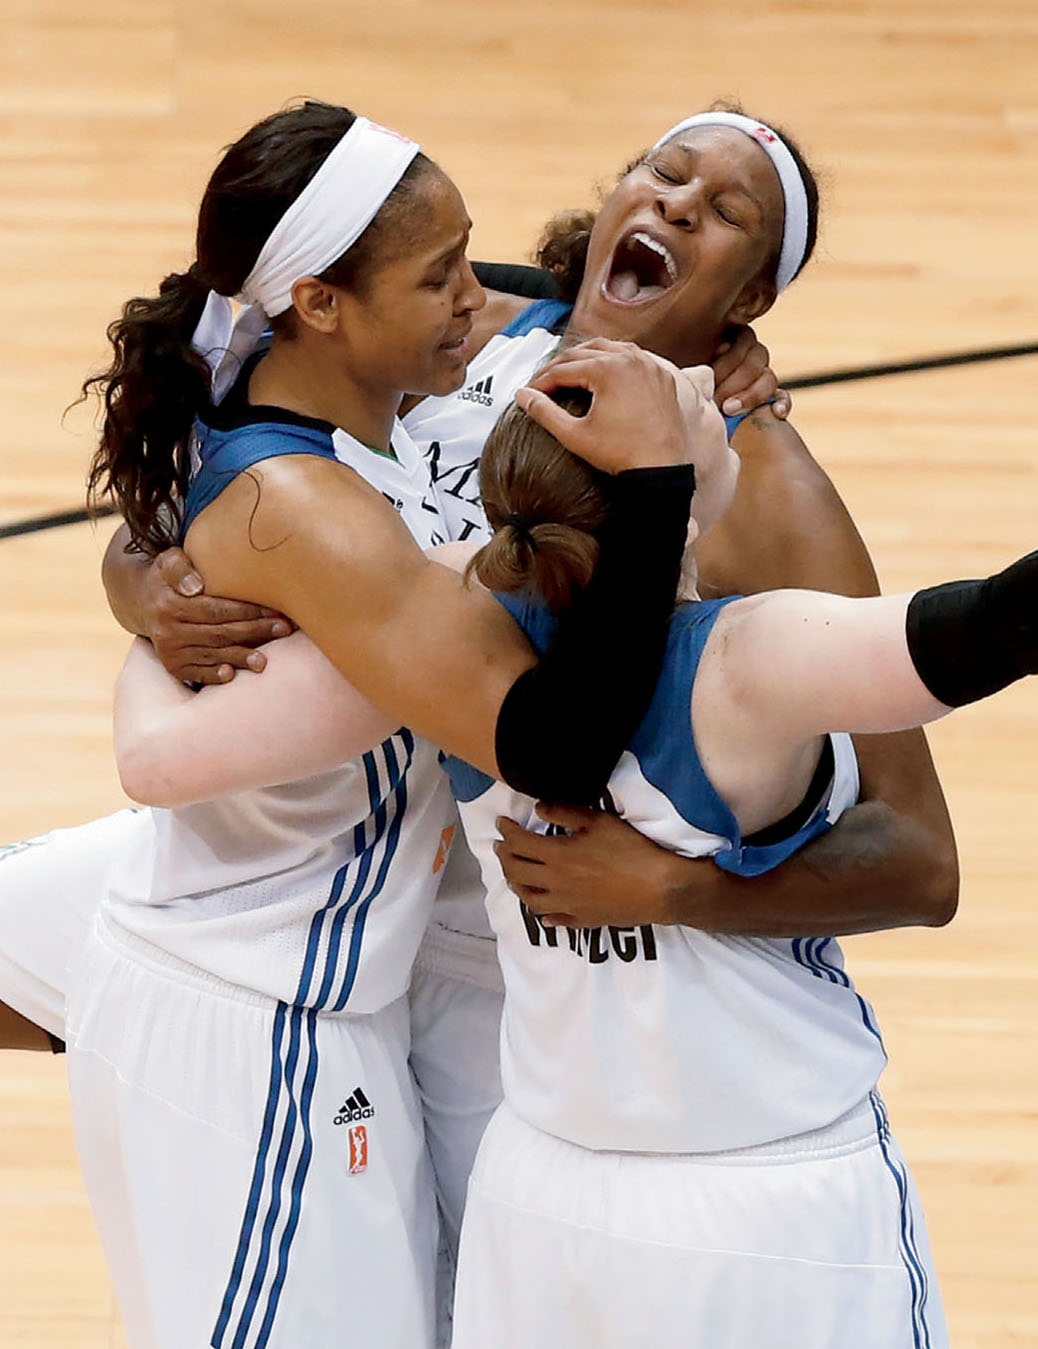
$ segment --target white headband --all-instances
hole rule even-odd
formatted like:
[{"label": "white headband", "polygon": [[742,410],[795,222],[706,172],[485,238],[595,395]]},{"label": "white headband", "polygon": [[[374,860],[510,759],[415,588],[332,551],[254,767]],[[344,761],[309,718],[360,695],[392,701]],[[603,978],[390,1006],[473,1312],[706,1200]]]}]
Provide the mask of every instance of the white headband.
[{"label": "white headband", "polygon": [[783,193],[785,208],[783,238],[776,275],[776,284],[779,291],[783,290],[795,276],[804,259],[807,247],[808,219],[809,215],[807,195],[801,172],[790,150],[778,134],[765,125],[741,114],[718,111],[697,114],[680,122],[669,130],[653,147],[653,152],[681,132],[693,127],[717,125],[735,127],[753,139],[768,155],[777,172]]},{"label": "white headband", "polygon": [[318,275],[352,246],[370,224],[419,151],[419,145],[363,117],[358,117],[273,229],[236,299],[246,306],[235,322],[230,300],[211,291],[192,340],[192,347],[204,356],[213,373],[213,399],[217,402],[223,397],[246,358],[255,347],[269,319],[291,308],[293,287],[302,277]]}]

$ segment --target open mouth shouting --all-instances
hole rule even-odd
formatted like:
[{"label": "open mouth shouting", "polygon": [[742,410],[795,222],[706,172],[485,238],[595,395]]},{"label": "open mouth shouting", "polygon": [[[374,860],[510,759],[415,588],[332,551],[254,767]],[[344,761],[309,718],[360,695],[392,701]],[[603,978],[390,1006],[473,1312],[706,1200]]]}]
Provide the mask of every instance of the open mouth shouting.
[{"label": "open mouth shouting", "polygon": [[607,297],[620,304],[635,304],[646,303],[656,299],[678,281],[678,266],[672,254],[665,244],[641,230],[636,230],[622,240],[615,249],[603,290]]}]

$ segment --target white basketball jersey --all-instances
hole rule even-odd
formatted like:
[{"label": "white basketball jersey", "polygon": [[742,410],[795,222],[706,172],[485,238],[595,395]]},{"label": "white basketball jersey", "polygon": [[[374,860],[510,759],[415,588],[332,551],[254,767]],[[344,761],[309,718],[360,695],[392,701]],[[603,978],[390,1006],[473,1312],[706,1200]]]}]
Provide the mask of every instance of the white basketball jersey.
[{"label": "white basketball jersey", "polygon": [[[541,300],[531,303],[476,356],[468,368],[465,388],[445,397],[424,399],[404,419],[404,423],[428,463],[450,539],[486,541],[491,535],[479,495],[478,461],[490,431],[514,398],[515,393],[554,352],[572,307],[557,300]],[[491,935],[476,867],[467,863],[465,838],[455,839],[453,855],[435,904],[435,920],[442,929],[490,939]],[[741,417],[726,419],[730,435]]]},{"label": "white basketball jersey", "polygon": [[[532,800],[454,760],[447,761],[469,843],[481,863],[506,991],[501,1072],[507,1101],[534,1127],[589,1148],[653,1152],[709,1152],[754,1146],[826,1126],[866,1098],[886,1059],[871,1010],[849,982],[836,941],[826,937],[794,941],[720,936],[673,925],[570,930],[545,928],[508,888],[493,850],[499,813],[544,833]],[[609,782],[609,803],[621,816],[659,844],[690,857],[712,857],[727,870],[750,875],[769,868],[827,827],[858,798],[857,766],[849,736],[832,736],[835,768],[831,784],[808,821],[775,843],[754,847],[741,838],[732,813],[707,780],[695,750],[688,713],[698,655],[723,600],[681,607],[674,617],[664,670],[650,710]],[[510,599],[508,606],[537,645],[543,646],[548,629],[541,612]]]},{"label": "white basketball jersey", "polygon": [[481,543],[491,536],[479,495],[478,462],[490,430],[513,400],[516,390],[527,382],[556,347],[560,338],[554,329],[569,315],[570,307],[560,302],[548,300],[532,303],[509,325],[489,341],[469,365],[465,387],[448,396],[425,399],[404,417],[404,425],[426,460],[438,493],[449,538],[454,542],[476,537]]},{"label": "white basketball jersey", "polygon": [[[404,417],[404,424],[425,459],[434,483],[449,538],[453,541],[472,539],[485,543],[491,536],[479,493],[478,465],[484,444],[499,417],[513,401],[516,390],[526,383],[554,350],[560,338],[555,330],[571,312],[569,306],[556,301],[537,301],[526,307],[514,322],[493,337],[468,366],[465,387],[448,396],[426,398]],[[442,930],[492,939],[479,871],[459,830],[435,905],[435,921]]]},{"label": "white basketball jersey", "polygon": [[[361,758],[320,776],[176,809],[151,811],[151,829],[138,831],[137,847],[121,858],[111,881],[107,911],[119,925],[188,963],[232,984],[257,991],[287,1003],[330,1011],[371,1012],[405,992],[411,964],[427,922],[446,851],[444,833],[454,810],[435,747],[404,729]],[[314,453],[348,464],[391,501],[422,547],[446,536],[430,475],[414,444],[398,424],[392,436],[393,457],[377,454],[341,430],[287,417],[275,423],[245,416],[228,426],[199,428],[203,467],[193,483],[187,505],[188,521],[248,464],[273,454]]]}]

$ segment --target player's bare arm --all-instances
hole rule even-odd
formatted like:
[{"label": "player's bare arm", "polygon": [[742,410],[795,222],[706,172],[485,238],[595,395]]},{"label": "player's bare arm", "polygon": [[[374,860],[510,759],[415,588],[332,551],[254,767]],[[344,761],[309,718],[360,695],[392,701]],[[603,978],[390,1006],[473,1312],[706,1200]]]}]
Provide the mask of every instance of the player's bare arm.
[{"label": "player's bare arm", "polygon": [[283,616],[265,608],[207,594],[203,579],[183,550],[173,547],[153,557],[141,551],[126,551],[130,532],[124,524],[112,537],[103,560],[102,577],[111,611],[124,630],[149,639],[166,669],[178,679],[195,683],[227,683],[238,669],[262,672],[267,659],[257,647],[290,633],[293,625]]},{"label": "player's bare arm", "polygon": [[[942,925],[954,916],[958,891],[957,858],[951,824],[922,731],[856,739],[862,773],[863,802],[844,815],[835,829],[769,874],[747,883],[701,860],[683,859],[656,847],[614,817],[544,807],[545,818],[575,831],[571,837],[540,837],[503,821],[499,855],[510,884],[537,913],[564,916],[577,926],[673,921],[713,931],[765,936],[838,935],[905,925]],[[848,595],[876,594],[876,578],[865,547],[833,485],[808,452],[794,429],[764,408],[740,425],[733,442],[743,463],[736,498],[725,519],[696,545],[703,596],[757,592],[781,584],[837,590]]]},{"label": "player's bare arm", "polygon": [[520,673],[534,664],[534,654],[507,614],[490,597],[466,591],[458,575],[427,560],[388,502],[348,470],[327,460],[272,460],[235,480],[193,523],[187,541],[190,552],[217,589],[288,612],[359,691],[393,712],[399,721],[490,772],[495,772],[494,727],[503,698]]},{"label": "player's bare arm", "polygon": [[[192,525],[186,542],[190,553],[216,589],[291,615],[357,689],[409,727],[496,776],[494,737],[500,705],[520,674],[535,664],[533,653],[506,612],[490,597],[466,588],[458,575],[426,559],[384,497],[343,466],[331,461],[296,456],[272,459],[235,479]],[[522,391],[534,415],[551,419],[577,452],[593,457],[604,471],[689,462],[695,453],[698,426],[678,396],[679,374],[673,366],[626,343],[596,341],[563,357],[565,373],[542,371],[531,390]],[[594,398],[586,418],[571,419],[540,390],[566,378],[588,389]]]},{"label": "player's bare arm", "polygon": [[290,782],[333,770],[382,743],[397,729],[397,722],[360,696],[306,636],[298,632],[267,647],[268,663],[262,679],[247,671],[225,688],[209,686],[195,693],[167,673],[149,643],[139,638],[132,646],[116,686],[114,728],[116,761],[124,791],[138,803],[170,808],[207,800],[223,794]]}]

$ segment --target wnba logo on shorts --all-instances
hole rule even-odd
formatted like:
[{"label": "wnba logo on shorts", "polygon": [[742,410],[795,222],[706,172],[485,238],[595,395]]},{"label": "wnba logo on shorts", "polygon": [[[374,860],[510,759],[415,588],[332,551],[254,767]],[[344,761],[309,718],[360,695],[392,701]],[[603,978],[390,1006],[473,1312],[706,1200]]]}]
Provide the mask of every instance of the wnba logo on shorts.
[{"label": "wnba logo on shorts", "polygon": [[353,1175],[360,1174],[366,1171],[368,1163],[368,1143],[366,1125],[355,1125],[349,1129],[348,1137],[349,1153],[349,1174]]}]

